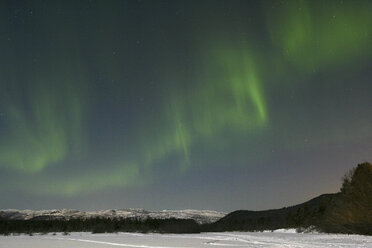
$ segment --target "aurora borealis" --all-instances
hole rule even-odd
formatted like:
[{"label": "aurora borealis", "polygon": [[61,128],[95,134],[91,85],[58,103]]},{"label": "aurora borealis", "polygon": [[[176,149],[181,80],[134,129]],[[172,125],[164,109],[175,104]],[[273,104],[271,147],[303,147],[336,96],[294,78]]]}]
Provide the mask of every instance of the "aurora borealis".
[{"label": "aurora borealis", "polygon": [[90,209],[115,208],[178,209],[187,208],[223,210],[272,208],[295,204],[322,193],[337,191],[343,172],[360,162],[372,160],[372,1],[317,1],[96,1],[41,1],[1,1],[0,6],[0,69],[0,208],[67,208]]}]

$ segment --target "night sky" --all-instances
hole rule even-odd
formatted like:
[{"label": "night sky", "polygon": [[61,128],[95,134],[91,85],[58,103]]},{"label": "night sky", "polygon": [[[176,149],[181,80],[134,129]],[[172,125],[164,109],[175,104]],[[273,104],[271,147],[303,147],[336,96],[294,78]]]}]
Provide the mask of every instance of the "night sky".
[{"label": "night sky", "polygon": [[331,1],[217,1],[0,1],[0,208],[34,209],[67,208],[90,210],[114,208],[177,209],[205,209],[222,210],[278,208],[299,203],[323,193],[335,192],[340,188],[342,174],[359,163],[372,160],[372,1],[343,0]]}]

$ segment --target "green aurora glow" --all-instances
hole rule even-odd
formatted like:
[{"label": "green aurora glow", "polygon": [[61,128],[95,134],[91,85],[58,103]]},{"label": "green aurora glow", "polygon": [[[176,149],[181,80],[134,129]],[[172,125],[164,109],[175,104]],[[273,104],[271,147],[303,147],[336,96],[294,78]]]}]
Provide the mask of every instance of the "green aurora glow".
[{"label": "green aurora glow", "polygon": [[360,2],[346,1],[341,3],[338,1],[320,1],[315,3],[301,0],[302,1],[290,1],[284,5],[276,4],[274,8],[268,8],[267,14],[268,24],[268,29],[273,43],[281,49],[283,54],[294,63],[306,69],[312,69],[323,66],[330,65],[334,66],[352,61],[356,58],[370,55],[372,51],[371,45],[372,41],[372,21],[371,10],[368,2]]},{"label": "green aurora glow", "polygon": [[[274,150],[297,152],[332,143],[343,144],[359,137],[369,137],[371,118],[366,99],[350,93],[350,98],[344,96],[348,88],[369,89],[364,83],[372,74],[362,74],[372,59],[372,3],[364,1],[257,1],[251,10],[243,3],[214,3],[211,12],[206,4],[199,7],[193,3],[169,3],[170,8],[182,7],[191,23],[172,17],[159,5],[152,3],[145,4],[148,17],[138,10],[136,4],[128,2],[101,3],[93,1],[91,10],[83,0],[75,8],[73,3],[45,4],[31,1],[15,19],[13,10],[10,14],[12,23],[1,26],[9,38],[0,41],[4,54],[0,61],[5,69],[0,76],[0,190],[26,193],[36,197],[59,197],[63,199],[108,190],[146,188],[168,178],[181,178],[202,170],[254,169],[271,157]],[[344,99],[345,110],[355,121],[339,118],[344,114],[330,101]],[[326,94],[331,87],[335,95],[334,99]],[[360,84],[351,80],[360,74]],[[352,107],[364,106],[357,114]],[[159,14],[150,12],[151,8],[160,9]],[[8,15],[3,7],[1,15]],[[349,127],[356,133],[346,132]],[[327,78],[329,84],[321,85]]]}]

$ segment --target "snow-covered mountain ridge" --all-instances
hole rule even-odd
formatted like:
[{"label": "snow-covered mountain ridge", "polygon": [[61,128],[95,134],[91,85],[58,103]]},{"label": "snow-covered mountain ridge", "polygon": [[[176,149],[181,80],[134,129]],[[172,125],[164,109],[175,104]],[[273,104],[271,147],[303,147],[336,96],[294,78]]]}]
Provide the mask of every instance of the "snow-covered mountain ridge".
[{"label": "snow-covered mountain ridge", "polygon": [[80,218],[93,218],[97,217],[106,218],[136,218],[145,219],[149,218],[158,219],[167,219],[171,218],[182,219],[192,219],[201,224],[214,222],[225,216],[227,213],[209,210],[193,210],[189,209],[183,210],[173,210],[151,211],[147,211],[143,209],[118,209],[94,211],[83,211],[67,209],[55,210],[24,210],[9,209],[5,210],[0,210],[0,217],[11,220],[19,220],[42,219],[67,219],[65,220]]}]

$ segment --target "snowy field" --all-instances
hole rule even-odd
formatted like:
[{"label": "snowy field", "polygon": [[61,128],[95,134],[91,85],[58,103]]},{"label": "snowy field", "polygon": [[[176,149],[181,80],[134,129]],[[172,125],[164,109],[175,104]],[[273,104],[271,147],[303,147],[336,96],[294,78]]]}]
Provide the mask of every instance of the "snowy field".
[{"label": "snowy field", "polygon": [[277,231],[275,232],[264,232],[260,233],[242,232],[211,233],[193,234],[185,234],[181,235],[175,234],[144,234],[130,233],[108,234],[72,233],[67,236],[60,234],[37,235],[31,236],[24,235],[16,236],[0,236],[0,248],[105,248],[114,247],[153,248],[206,247],[286,247],[300,247],[304,248],[309,247],[368,247],[372,248],[372,237],[355,235],[338,235],[316,234],[300,234],[289,231]]}]

